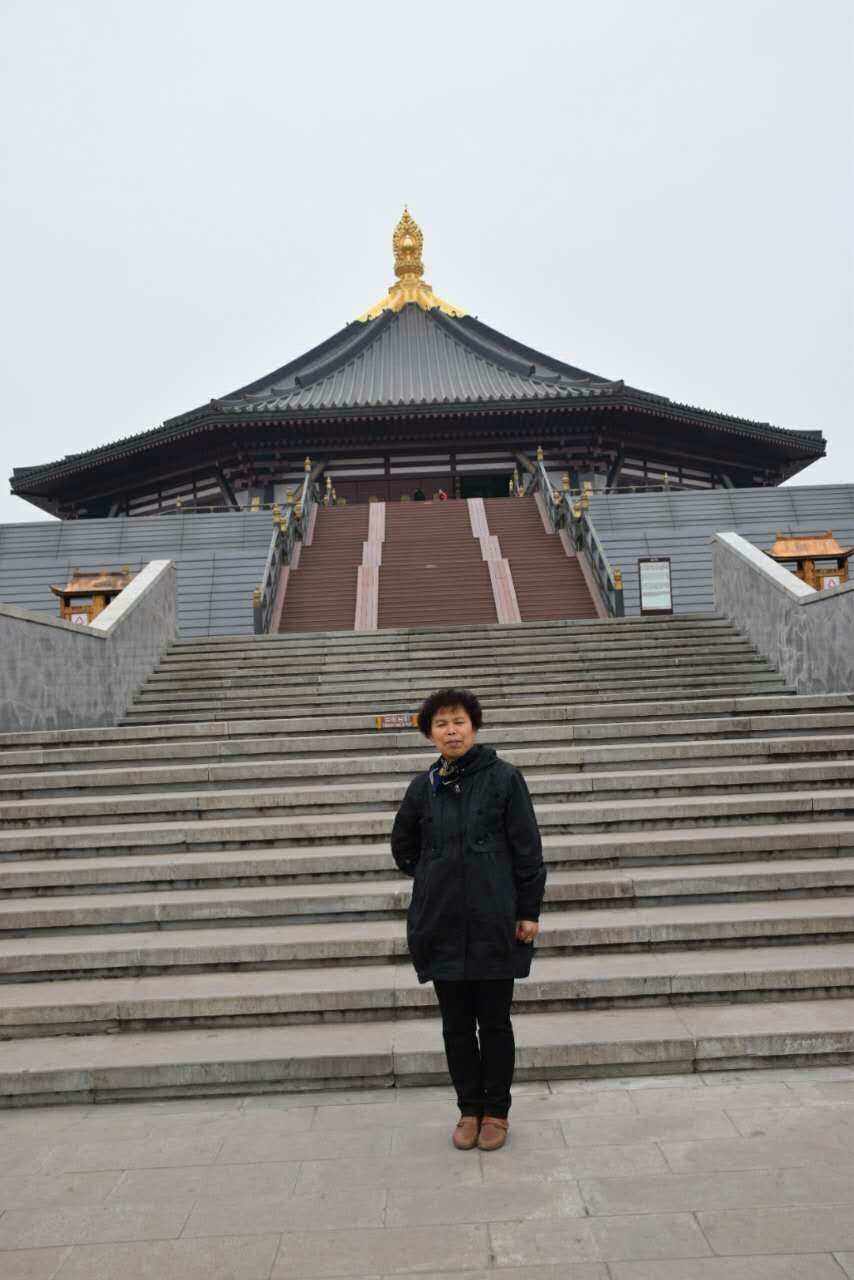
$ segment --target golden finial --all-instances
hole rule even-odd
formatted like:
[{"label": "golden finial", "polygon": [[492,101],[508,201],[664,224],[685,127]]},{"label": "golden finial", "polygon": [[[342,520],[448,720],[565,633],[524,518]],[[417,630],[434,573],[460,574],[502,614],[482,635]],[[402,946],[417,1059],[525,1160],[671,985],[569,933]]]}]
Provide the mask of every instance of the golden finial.
[{"label": "golden finial", "polygon": [[415,303],[423,310],[437,309],[450,316],[460,317],[468,313],[438,297],[423,277],[424,267],[422,259],[423,245],[423,232],[405,206],[403,214],[394,231],[392,241],[394,256],[394,268],[397,280],[390,288],[386,296],[376,305],[359,317],[360,322],[374,319],[387,310],[397,312],[409,303]]},{"label": "golden finial", "polygon": [[424,269],[422,260],[423,242],[423,233],[405,206],[403,214],[393,233],[394,268],[396,276],[401,279],[411,277],[421,280]]}]

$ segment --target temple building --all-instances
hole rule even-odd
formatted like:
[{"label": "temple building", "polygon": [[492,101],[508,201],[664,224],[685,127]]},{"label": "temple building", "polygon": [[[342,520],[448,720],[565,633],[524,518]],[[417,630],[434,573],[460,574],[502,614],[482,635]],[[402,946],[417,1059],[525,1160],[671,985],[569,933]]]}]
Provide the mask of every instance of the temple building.
[{"label": "temple building", "polygon": [[395,282],[379,302],[322,343],[273,372],[139,434],[46,464],[15,468],[11,492],[62,519],[147,515],[178,510],[232,510],[278,502],[302,479],[305,457],[311,457],[314,474],[328,476],[338,498],[353,504],[443,491],[452,497],[493,497],[507,494],[512,475],[542,448],[548,473],[599,493],[650,489],[701,490],[776,486],[824,455],[825,442],[820,431],[793,430],[693,407],[566,363],[499,332],[435,294],[424,278],[422,231],[406,210],[393,233]]}]

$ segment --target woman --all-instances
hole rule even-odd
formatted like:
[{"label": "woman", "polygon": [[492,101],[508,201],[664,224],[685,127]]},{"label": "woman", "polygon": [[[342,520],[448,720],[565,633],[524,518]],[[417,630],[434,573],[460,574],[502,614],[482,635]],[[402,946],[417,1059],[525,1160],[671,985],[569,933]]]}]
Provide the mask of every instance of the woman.
[{"label": "woman", "polygon": [[483,715],[477,697],[467,690],[443,689],[426,698],[418,714],[418,726],[440,751],[440,760],[412,781],[396,816],[390,844],[398,868],[415,879],[406,927],[409,951],[420,982],[433,981],[440,1007],[446,1055],[461,1114],[452,1141],[459,1150],[501,1148],[507,1137],[515,1048],[510,1012],[515,979],[529,975],[546,877],[540,835],[527,787],[520,771],[498,757],[493,748],[475,742]]}]

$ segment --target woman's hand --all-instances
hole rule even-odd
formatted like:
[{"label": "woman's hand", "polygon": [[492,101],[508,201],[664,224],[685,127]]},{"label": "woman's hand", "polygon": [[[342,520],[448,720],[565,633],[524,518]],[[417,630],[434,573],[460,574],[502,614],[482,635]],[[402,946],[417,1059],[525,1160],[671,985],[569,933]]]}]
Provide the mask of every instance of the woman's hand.
[{"label": "woman's hand", "polygon": [[521,942],[528,943],[532,943],[539,932],[539,925],[537,921],[523,920],[518,920],[516,927],[516,939]]}]

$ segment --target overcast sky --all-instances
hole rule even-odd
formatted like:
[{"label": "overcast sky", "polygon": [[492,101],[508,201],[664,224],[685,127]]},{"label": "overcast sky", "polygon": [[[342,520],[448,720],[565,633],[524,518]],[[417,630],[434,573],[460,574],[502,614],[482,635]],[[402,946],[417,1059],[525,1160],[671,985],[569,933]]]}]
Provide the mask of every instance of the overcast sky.
[{"label": "overcast sky", "polygon": [[6,491],[12,466],[42,463],[137,432],[260,376],[328,336],[380,298],[393,278],[390,238],[405,201],[424,229],[426,277],[441,295],[528,344],[607,376],[703,407],[827,434],[830,454],[795,483],[854,482],[852,426],[852,0],[514,0],[431,0],[430,4],[193,0],[0,0],[0,141],[3,384],[0,417],[0,522],[44,518]]}]

